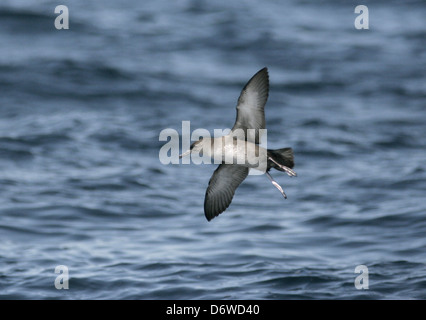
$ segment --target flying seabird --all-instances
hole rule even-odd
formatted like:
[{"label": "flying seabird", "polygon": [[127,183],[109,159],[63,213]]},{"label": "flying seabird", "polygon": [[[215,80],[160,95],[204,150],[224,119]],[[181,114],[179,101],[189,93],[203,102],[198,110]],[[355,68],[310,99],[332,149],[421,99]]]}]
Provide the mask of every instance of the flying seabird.
[{"label": "flying seabird", "polygon": [[[282,188],[272,177],[269,172],[271,168],[284,172],[291,176],[297,176],[292,169],[294,165],[293,149],[285,148],[275,150],[262,148],[259,144],[265,125],[264,107],[269,93],[269,80],[268,71],[266,67],[256,73],[247,83],[242,90],[237,103],[237,115],[235,123],[230,133],[226,136],[215,138],[202,138],[191,145],[189,150],[179,156],[181,158],[193,152],[201,152],[205,155],[214,159],[218,159],[221,163],[212,175],[205,195],[204,210],[206,218],[209,221],[223,212],[228,208],[238,187],[247,176],[250,168],[264,171],[274,186],[280,191],[284,198],[288,198]],[[226,158],[227,152],[231,152],[231,157]]]}]

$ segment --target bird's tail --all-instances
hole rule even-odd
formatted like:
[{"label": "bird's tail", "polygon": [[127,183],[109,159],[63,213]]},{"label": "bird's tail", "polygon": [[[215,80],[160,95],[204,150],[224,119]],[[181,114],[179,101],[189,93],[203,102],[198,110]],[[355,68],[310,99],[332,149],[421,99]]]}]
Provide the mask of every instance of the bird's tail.
[{"label": "bird's tail", "polygon": [[[279,166],[275,163],[273,162],[275,161],[279,164],[289,168],[293,168],[294,166],[294,157],[292,148],[281,148],[283,149],[278,149],[274,150],[270,149],[267,150],[268,158],[267,167],[267,171],[268,171],[272,168],[274,168],[280,171],[285,171]],[[269,157],[273,159],[274,161],[270,160]]]}]

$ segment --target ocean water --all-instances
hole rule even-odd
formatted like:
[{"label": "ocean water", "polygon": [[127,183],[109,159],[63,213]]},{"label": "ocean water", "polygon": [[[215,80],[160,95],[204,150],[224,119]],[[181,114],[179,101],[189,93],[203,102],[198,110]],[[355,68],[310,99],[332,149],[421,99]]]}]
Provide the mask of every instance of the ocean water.
[{"label": "ocean water", "polygon": [[[369,10],[369,31],[354,28],[355,4],[349,1],[162,1],[55,1],[5,0],[0,3],[0,299],[426,299],[426,5],[424,1],[363,1]],[[266,109],[269,148],[293,147],[295,154],[296,179],[279,172],[271,173],[289,195],[286,201],[264,176],[249,176],[237,190],[230,208],[209,223],[203,213],[204,193],[215,165],[163,165],[159,160],[160,132],[167,127],[181,132],[182,121],[191,121],[191,129],[204,128],[210,131],[232,127],[235,117],[235,105],[241,89],[251,76],[266,65],[270,69],[270,94]],[[61,3],[69,8],[69,30],[56,30],[54,8]],[[67,266],[69,289],[55,289],[56,266]],[[364,290],[356,287],[357,276],[364,276]],[[356,266],[365,265],[364,273],[355,273]]]}]

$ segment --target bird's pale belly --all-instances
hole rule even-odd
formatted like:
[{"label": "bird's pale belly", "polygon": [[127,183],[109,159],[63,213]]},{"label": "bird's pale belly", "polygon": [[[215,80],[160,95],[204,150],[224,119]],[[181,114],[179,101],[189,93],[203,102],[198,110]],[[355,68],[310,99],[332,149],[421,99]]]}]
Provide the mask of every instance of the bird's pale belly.
[{"label": "bird's pale belly", "polygon": [[244,140],[228,139],[225,137],[214,139],[213,144],[211,157],[215,163],[237,164],[263,171],[265,171],[267,164],[267,150],[251,142],[248,142]]}]

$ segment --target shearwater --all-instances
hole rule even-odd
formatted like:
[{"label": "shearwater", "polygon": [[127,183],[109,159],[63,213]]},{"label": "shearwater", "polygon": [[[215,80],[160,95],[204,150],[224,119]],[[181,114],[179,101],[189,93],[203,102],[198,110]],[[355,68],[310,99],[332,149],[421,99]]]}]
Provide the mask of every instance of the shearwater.
[{"label": "shearwater", "polygon": [[280,191],[284,198],[288,198],[281,186],[273,179],[269,172],[271,168],[284,172],[291,176],[297,176],[293,170],[294,162],[293,149],[285,148],[273,150],[264,148],[259,145],[261,136],[265,129],[265,120],[264,109],[269,93],[269,75],[266,67],[256,73],[247,83],[242,90],[237,103],[237,115],[235,123],[230,133],[226,136],[215,138],[203,138],[191,144],[190,149],[179,156],[179,159],[191,153],[197,152],[215,159],[221,159],[221,163],[212,175],[205,195],[204,208],[205,215],[208,221],[219,215],[227,209],[232,201],[235,191],[249,173],[250,168],[264,171],[274,186]]}]

